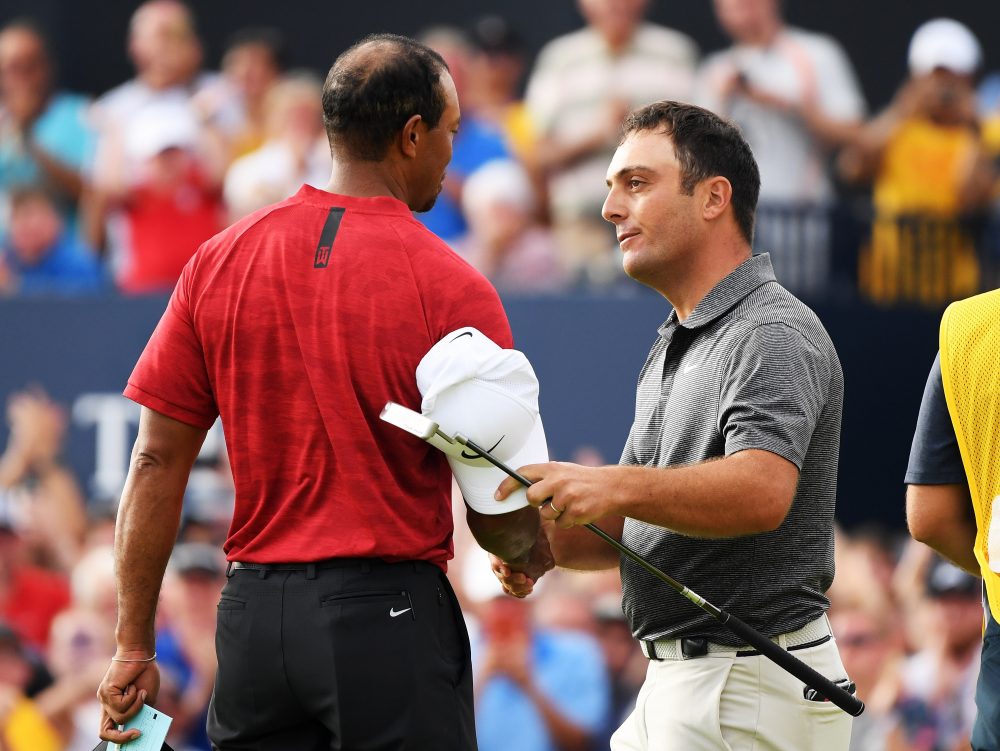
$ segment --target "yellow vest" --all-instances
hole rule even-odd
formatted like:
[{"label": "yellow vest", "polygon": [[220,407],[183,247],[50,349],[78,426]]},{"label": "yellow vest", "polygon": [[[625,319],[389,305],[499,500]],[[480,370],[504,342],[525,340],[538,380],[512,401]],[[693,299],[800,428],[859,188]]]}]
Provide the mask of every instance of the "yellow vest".
[{"label": "yellow vest", "polygon": [[951,304],[943,315],[940,334],[940,358],[944,392],[960,450],[974,508],[977,528],[975,551],[986,586],[988,600],[994,618],[1000,620],[1000,289]]}]

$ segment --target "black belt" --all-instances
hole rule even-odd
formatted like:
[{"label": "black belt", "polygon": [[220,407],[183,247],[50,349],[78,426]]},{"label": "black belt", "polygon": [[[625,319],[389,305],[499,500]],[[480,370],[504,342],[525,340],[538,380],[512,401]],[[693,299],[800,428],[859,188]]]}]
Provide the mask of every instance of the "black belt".
[{"label": "black belt", "polygon": [[256,571],[262,578],[270,572],[295,571],[305,571],[308,578],[313,578],[318,570],[350,568],[356,568],[366,573],[374,568],[403,565],[411,567],[416,571],[423,567],[430,567],[440,572],[440,567],[426,561],[408,561],[388,562],[381,559],[371,558],[332,558],[309,562],[285,563],[255,563],[235,561],[230,561],[227,566],[226,574],[229,578],[234,570],[249,570]]}]

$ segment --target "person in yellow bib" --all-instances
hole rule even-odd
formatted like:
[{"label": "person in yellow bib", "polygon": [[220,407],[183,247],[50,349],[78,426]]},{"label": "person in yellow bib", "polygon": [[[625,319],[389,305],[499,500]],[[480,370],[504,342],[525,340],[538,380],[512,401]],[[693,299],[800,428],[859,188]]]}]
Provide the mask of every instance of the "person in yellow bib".
[{"label": "person in yellow bib", "polygon": [[976,692],[977,717],[970,743],[975,751],[1000,748],[1000,545],[1000,463],[995,460],[1000,445],[1000,371],[996,368],[1000,355],[1000,289],[950,304],[943,316],[940,334],[940,351],[932,367],[923,396],[906,475],[908,527],[912,536],[983,579],[985,591],[985,625],[980,674]]}]

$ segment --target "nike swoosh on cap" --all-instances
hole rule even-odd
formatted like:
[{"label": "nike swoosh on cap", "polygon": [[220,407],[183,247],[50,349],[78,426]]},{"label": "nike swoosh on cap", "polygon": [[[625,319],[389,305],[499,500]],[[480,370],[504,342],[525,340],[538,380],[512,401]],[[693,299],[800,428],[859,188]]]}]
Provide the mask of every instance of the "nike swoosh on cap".
[{"label": "nike swoosh on cap", "polygon": [[[464,449],[461,453],[461,456],[468,459],[473,460],[481,458],[481,455],[477,453],[475,454],[469,454]],[[494,445],[487,450],[488,453],[492,453],[505,437],[504,434]]]}]

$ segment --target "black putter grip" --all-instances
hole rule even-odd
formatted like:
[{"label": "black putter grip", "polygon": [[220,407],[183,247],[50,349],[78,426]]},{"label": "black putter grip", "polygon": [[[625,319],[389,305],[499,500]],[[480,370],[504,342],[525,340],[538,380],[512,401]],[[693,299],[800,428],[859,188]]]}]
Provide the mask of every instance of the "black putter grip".
[{"label": "black putter grip", "polygon": [[732,614],[722,611],[722,621],[726,626],[750,645],[808,686],[814,689],[844,711],[853,716],[860,716],[865,708],[863,701],[841,688],[774,642],[765,637]]}]

